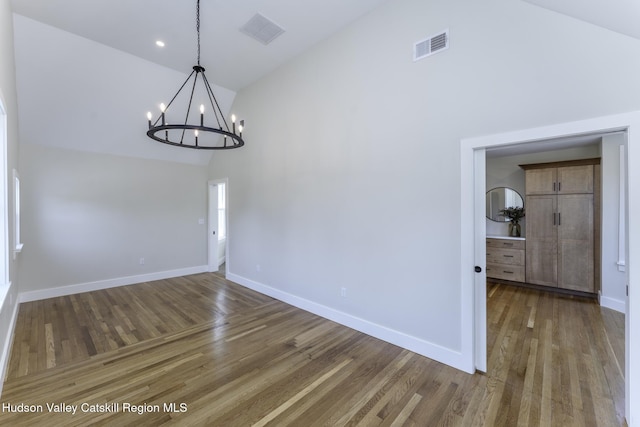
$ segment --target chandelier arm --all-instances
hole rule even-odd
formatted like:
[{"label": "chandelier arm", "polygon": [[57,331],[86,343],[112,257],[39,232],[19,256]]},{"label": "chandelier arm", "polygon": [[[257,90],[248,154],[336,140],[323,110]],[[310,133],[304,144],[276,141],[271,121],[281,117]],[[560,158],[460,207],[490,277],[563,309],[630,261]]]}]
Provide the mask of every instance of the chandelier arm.
[{"label": "chandelier arm", "polygon": [[[212,106],[215,102],[215,106],[214,111],[215,111],[217,107],[217,110],[220,114],[220,118],[221,118],[225,128],[228,132],[229,128],[229,127],[225,119],[217,100],[213,94],[212,88],[211,87],[205,74],[203,72],[202,74],[203,80],[205,84]],[[220,120],[218,120],[217,113],[216,114],[216,121],[217,119],[219,126],[220,124]],[[213,101],[211,101],[211,98],[213,98]]]},{"label": "chandelier arm", "polygon": [[[195,76],[189,100],[185,117],[184,123],[185,127],[188,123],[188,119],[190,111],[192,105],[193,97],[195,90],[199,73],[200,72],[196,72],[196,76]],[[181,145],[183,142],[186,129],[186,128],[183,128],[180,143]]]},{"label": "chandelier arm", "polygon": [[[202,76],[205,87],[205,92],[206,92],[213,110],[216,121],[219,127],[222,129],[221,118],[224,123],[224,117],[213,92],[203,71]],[[229,130],[228,125],[225,130]],[[226,121],[225,124],[226,127]]]},{"label": "chandelier arm", "polygon": [[170,108],[169,107],[173,102],[184,87],[196,71],[194,70],[192,70],[192,71],[184,82],[176,93],[170,101],[167,106],[166,109]]},{"label": "chandelier arm", "polygon": [[[190,79],[193,74],[195,71],[194,69],[184,82],[173,97],[165,108],[165,112],[167,111],[170,106],[184,87]],[[154,121],[154,126],[157,126],[158,123],[162,117],[162,115],[161,114],[155,122]],[[162,126],[165,123],[161,123]]]}]

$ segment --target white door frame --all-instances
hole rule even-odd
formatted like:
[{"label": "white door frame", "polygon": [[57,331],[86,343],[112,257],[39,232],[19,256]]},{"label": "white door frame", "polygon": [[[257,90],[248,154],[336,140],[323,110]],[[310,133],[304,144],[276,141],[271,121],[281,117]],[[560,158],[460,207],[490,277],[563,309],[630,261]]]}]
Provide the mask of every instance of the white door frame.
[{"label": "white door frame", "polygon": [[486,304],[481,304],[482,294],[487,288],[477,289],[475,285],[474,263],[481,261],[476,259],[476,247],[486,239],[486,229],[481,229],[476,218],[480,198],[476,193],[480,186],[477,182],[486,180],[484,169],[478,168],[476,151],[491,147],[521,144],[572,136],[619,131],[627,131],[627,246],[627,276],[629,292],[626,303],[625,353],[625,413],[629,426],[640,422],[640,405],[631,406],[629,402],[640,401],[640,362],[640,343],[640,268],[635,270],[636,266],[640,266],[640,223],[628,219],[640,217],[640,167],[634,166],[640,164],[640,111],[626,113],[480,137],[461,139],[461,229],[462,345],[462,352],[470,371],[486,367],[486,348],[484,353],[476,347],[486,344]]},{"label": "white door frame", "polygon": [[[0,245],[0,286],[4,286],[8,287],[10,283],[9,260],[10,247],[12,246],[9,231],[9,208],[12,204],[9,196],[10,192],[7,183],[7,170],[8,166],[7,162],[8,130],[8,121],[3,94],[0,91],[0,194],[6,202],[0,209],[0,236],[4,235],[4,240],[5,244]],[[20,243],[14,241],[14,245]]]},{"label": "white door frame", "polygon": [[219,268],[218,261],[218,249],[219,245],[217,232],[218,226],[218,186],[216,181],[208,181],[208,205],[207,228],[207,256],[208,272],[217,272]]}]

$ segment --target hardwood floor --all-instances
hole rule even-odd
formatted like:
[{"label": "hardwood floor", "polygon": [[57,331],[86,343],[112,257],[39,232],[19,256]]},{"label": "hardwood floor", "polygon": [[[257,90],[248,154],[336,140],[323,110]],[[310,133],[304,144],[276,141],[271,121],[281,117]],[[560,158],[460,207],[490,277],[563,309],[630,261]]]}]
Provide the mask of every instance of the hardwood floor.
[{"label": "hardwood floor", "polygon": [[[433,426],[442,425],[475,426],[624,426],[624,383],[622,377],[624,346],[624,317],[587,300],[492,283],[488,288],[488,374],[469,375],[241,287],[215,274],[208,273],[21,304],[8,371],[1,400],[0,425],[122,425],[299,426]],[[47,405],[56,404],[78,405],[76,414],[51,412]],[[20,404],[30,405],[35,412],[17,413]]]}]

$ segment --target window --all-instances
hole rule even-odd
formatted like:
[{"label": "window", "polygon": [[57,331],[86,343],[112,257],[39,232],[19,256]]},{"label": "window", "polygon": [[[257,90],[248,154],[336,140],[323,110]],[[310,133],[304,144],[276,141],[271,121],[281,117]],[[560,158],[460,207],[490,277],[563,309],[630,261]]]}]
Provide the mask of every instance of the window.
[{"label": "window", "polygon": [[21,228],[20,209],[20,180],[18,172],[14,168],[13,172],[14,188],[14,240],[15,244],[14,249],[14,260],[17,254],[22,250],[23,246],[21,239],[20,228]]},{"label": "window", "polygon": [[219,183],[218,186],[218,240],[224,240],[226,237],[226,183]]}]

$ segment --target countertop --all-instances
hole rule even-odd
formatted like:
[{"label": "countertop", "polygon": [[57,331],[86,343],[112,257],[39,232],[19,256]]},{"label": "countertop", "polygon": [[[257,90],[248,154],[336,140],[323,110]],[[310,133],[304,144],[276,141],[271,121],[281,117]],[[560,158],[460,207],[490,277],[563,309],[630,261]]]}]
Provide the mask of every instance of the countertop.
[{"label": "countertop", "polygon": [[526,239],[523,237],[515,237],[499,235],[487,235],[486,238],[500,239],[513,240],[520,240],[524,241]]}]

